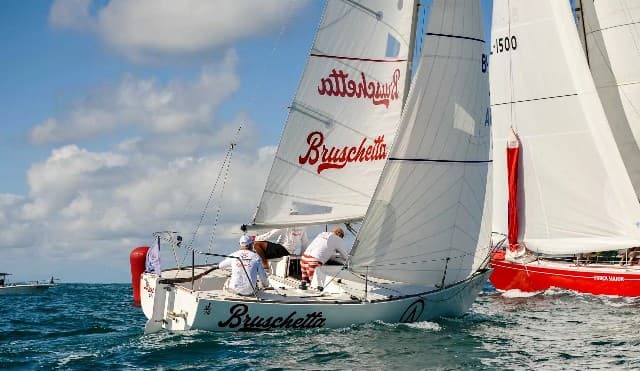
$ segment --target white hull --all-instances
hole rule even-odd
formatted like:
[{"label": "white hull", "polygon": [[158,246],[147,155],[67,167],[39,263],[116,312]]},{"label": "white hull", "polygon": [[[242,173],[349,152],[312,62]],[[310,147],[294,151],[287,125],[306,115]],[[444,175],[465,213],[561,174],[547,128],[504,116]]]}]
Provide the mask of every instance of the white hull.
[{"label": "white hull", "polygon": [[42,292],[54,285],[50,284],[18,284],[16,285],[0,286],[0,295],[7,295],[30,294],[37,294]]},{"label": "white hull", "polygon": [[[210,290],[191,290],[191,282],[180,284],[159,283],[156,274],[143,274],[141,281],[141,299],[143,311],[149,320],[145,329],[147,333],[161,330],[180,331],[196,329],[214,331],[231,331],[311,328],[341,328],[373,321],[383,321],[388,323],[424,321],[442,316],[459,316],[467,312],[489,275],[490,271],[481,272],[464,281],[441,290],[406,285],[378,280],[367,282],[367,299],[364,298],[364,282],[346,271],[325,267],[329,283],[322,292],[313,289],[301,290],[297,288],[298,281],[290,278],[283,279],[273,275],[269,278],[276,290],[259,292],[258,297],[242,297],[227,293],[220,288],[226,279],[224,272],[215,270],[195,282],[194,287],[210,285],[218,288]],[[191,270],[179,272],[190,276]],[[176,272],[163,272],[164,277]],[[331,279],[334,275],[341,278]]]}]

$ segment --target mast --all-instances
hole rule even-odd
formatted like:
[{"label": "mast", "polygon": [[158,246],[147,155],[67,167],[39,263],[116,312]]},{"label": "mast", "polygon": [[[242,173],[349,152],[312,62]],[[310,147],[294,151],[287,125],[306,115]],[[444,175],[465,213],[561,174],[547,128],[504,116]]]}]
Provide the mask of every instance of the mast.
[{"label": "mast", "polygon": [[408,95],[410,88],[413,70],[412,69],[413,62],[415,51],[417,36],[417,28],[418,18],[420,7],[420,2],[419,0],[415,2],[415,9],[411,22],[411,27],[409,44],[407,70],[405,78],[405,85],[403,96],[403,110],[406,103],[406,99]]},{"label": "mast", "polygon": [[575,0],[575,5],[574,9],[576,17],[576,23],[579,37],[584,50],[588,65],[590,65],[588,48],[587,41],[586,29],[584,19],[584,13],[582,5],[582,0]]}]

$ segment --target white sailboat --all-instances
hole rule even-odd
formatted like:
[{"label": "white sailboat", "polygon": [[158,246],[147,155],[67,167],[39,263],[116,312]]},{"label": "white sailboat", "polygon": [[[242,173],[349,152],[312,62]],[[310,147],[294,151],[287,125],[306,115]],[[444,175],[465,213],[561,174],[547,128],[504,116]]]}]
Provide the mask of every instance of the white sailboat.
[{"label": "white sailboat", "polygon": [[590,70],[620,153],[637,195],[640,200],[640,67],[640,6],[640,1],[636,0],[597,1],[591,0],[577,0],[576,13],[578,20],[578,30],[588,61]]},{"label": "white sailboat", "polygon": [[7,283],[6,278],[11,273],[0,273],[0,295],[21,295],[38,294],[43,292],[53,286],[54,286],[54,278],[52,277],[49,282],[37,282],[39,281],[20,283]]},{"label": "white sailboat", "polygon": [[[490,244],[490,127],[485,121],[489,100],[480,1],[459,0],[434,0],[422,53],[401,121],[400,116],[412,35],[415,30],[415,4],[411,1],[343,1],[329,0],[256,215],[254,228],[363,221],[347,266],[327,265],[320,267],[326,279],[319,283],[317,271],[311,287],[324,286],[322,291],[298,289],[300,281],[289,275],[288,257],[272,263],[271,291],[258,291],[251,297],[233,295],[222,289],[229,274],[210,265],[163,271],[161,276],[145,272],[141,278],[142,295],[141,304],[148,321],[144,331],[201,329],[219,331],[292,328],[343,327],[372,321],[399,322],[421,321],[443,315],[457,316],[467,312],[490,273],[487,267]],[[395,142],[389,150],[399,120]],[[290,216],[291,207],[299,212]]]},{"label": "white sailboat", "polygon": [[[496,288],[503,290],[516,289],[529,292],[558,287],[586,293],[631,296],[640,296],[640,270],[636,266],[618,265],[619,260],[586,264],[574,260],[574,254],[597,255],[602,252],[640,246],[640,205],[616,144],[579,40],[570,6],[566,1],[548,0],[532,2],[525,0],[495,0],[492,28],[491,91],[494,144],[494,230],[509,237],[510,245],[505,252],[496,253],[491,261],[494,271],[490,279]],[[519,165],[507,164],[506,149],[512,130],[518,137],[510,140],[519,144]],[[508,171],[510,165],[517,173],[517,183]],[[518,208],[508,210],[507,204]]]}]

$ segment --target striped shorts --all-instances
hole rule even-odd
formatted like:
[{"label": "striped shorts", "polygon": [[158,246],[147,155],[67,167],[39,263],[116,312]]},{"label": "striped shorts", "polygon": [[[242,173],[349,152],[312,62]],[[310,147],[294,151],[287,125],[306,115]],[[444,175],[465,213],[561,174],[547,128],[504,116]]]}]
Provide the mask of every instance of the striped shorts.
[{"label": "striped shorts", "polygon": [[301,265],[302,281],[306,281],[306,282],[310,283],[313,276],[316,268],[323,265],[323,263],[315,258],[308,255],[304,254],[301,258]]}]

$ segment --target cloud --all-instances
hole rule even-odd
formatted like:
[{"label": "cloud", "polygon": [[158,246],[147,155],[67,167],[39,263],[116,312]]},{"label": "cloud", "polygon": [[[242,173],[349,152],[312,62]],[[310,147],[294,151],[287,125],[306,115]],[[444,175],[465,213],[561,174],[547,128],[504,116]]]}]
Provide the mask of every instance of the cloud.
[{"label": "cloud", "polygon": [[239,88],[239,80],[236,72],[237,54],[231,49],[219,63],[202,68],[199,78],[194,81],[183,81],[175,80],[163,85],[152,79],[139,79],[127,74],[118,84],[96,88],[59,117],[49,117],[30,131],[29,136],[30,143],[39,145],[65,143],[89,138],[106,133],[113,133],[122,128],[132,129],[134,126],[146,132],[170,134],[189,130],[192,134],[209,126],[216,108]]},{"label": "cloud", "polygon": [[307,4],[309,0],[245,0],[223,1],[195,0],[141,0],[137,1],[111,0],[92,15],[90,11],[91,4],[86,0],[55,0],[52,6],[49,17],[50,24],[54,27],[63,29],[88,30],[96,32],[101,39],[115,50],[135,61],[142,61],[151,57],[161,55],[174,55],[195,53],[227,46],[242,38],[256,36],[274,29]]},{"label": "cloud", "polygon": [[57,0],[53,2],[49,15],[49,23],[53,26],[59,28],[66,28],[78,30],[90,30],[95,28],[95,22],[89,14],[89,9],[91,4],[91,0]]},{"label": "cloud", "polygon": [[[57,259],[61,265],[74,260],[90,265],[99,265],[107,262],[122,261],[133,247],[148,244],[154,231],[171,229],[181,231],[188,240],[199,222],[213,186],[218,183],[199,231],[196,247],[206,251],[213,226],[217,220],[216,241],[220,246],[234,246],[230,239],[236,239],[240,224],[248,222],[258,201],[275,152],[275,147],[254,148],[241,142],[233,156],[230,178],[226,178],[220,171],[225,155],[225,151],[217,151],[204,156],[190,156],[176,157],[170,162],[157,160],[155,153],[141,152],[138,147],[120,143],[109,151],[95,152],[73,145],[56,148],[45,161],[32,165],[28,174],[30,191],[28,197],[0,193],[0,220],[3,225],[3,237],[0,241],[0,249],[19,249],[38,253],[40,259]],[[221,195],[223,179],[228,180]],[[221,207],[221,215],[216,215]]]},{"label": "cloud", "polygon": [[[251,119],[241,112],[223,120],[215,116],[221,105],[239,89],[238,57],[234,49],[219,53],[239,40],[274,30],[296,11],[306,5],[309,0],[238,0],[221,2],[188,0],[180,1],[154,0],[93,2],[89,0],[54,0],[49,15],[49,24],[55,28],[94,33],[110,47],[134,61],[212,51],[219,60],[201,69],[195,78],[166,81],[126,74],[119,81],[95,87],[75,101],[41,121],[29,131],[29,142],[53,148],[47,158],[32,164],[27,173],[29,192],[23,195],[0,194],[0,221],[4,230],[0,251],[13,250],[5,262],[17,271],[45,271],[60,276],[67,282],[128,281],[128,253],[134,246],[149,245],[154,230],[180,230],[187,242],[198,231],[195,247],[206,251],[212,233],[215,228],[214,251],[227,252],[237,246],[240,224],[250,221],[261,194],[276,148],[271,146],[258,148],[259,132]],[[244,127],[234,152],[229,177],[221,170],[227,149],[240,124]],[[174,263],[169,249],[164,252],[168,267]],[[92,148],[90,140],[99,141],[101,149]],[[210,195],[212,200],[204,214]]]}]

